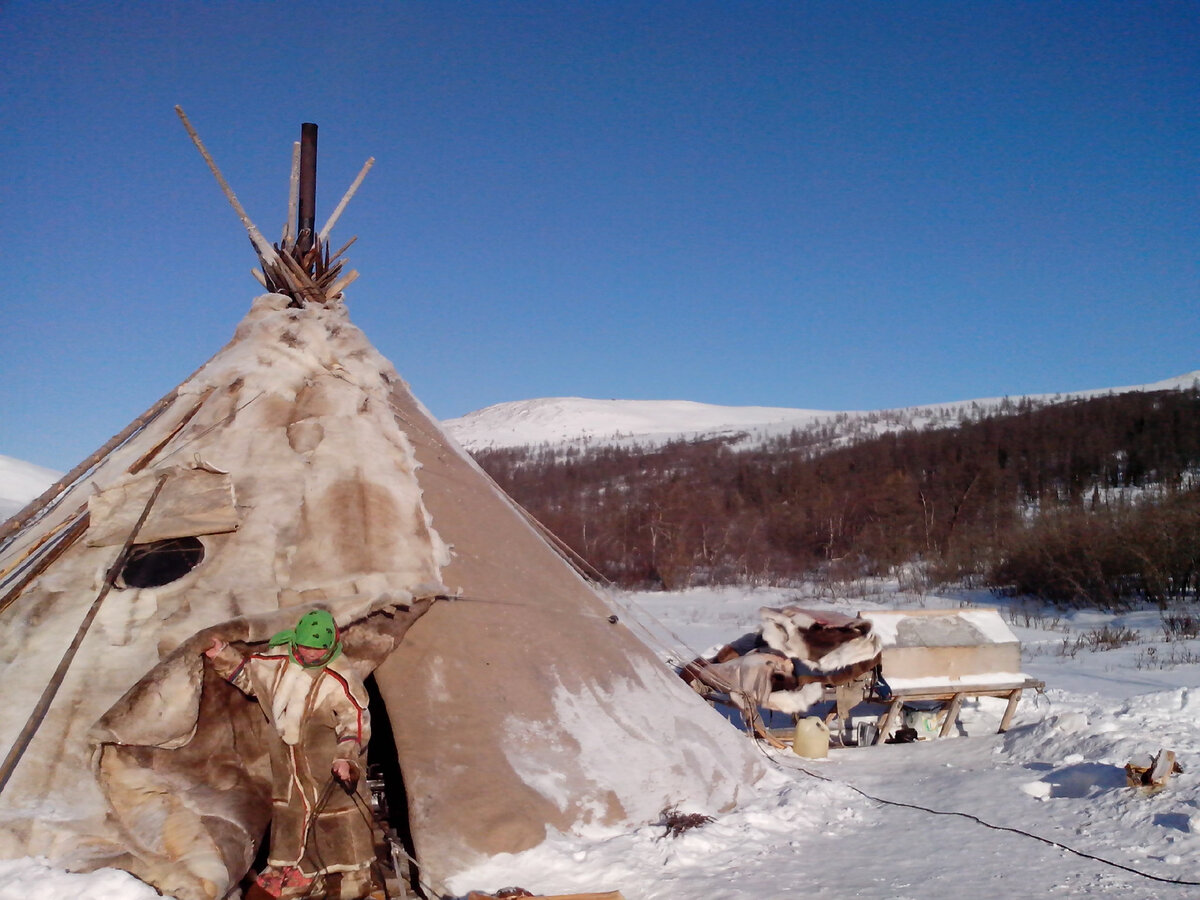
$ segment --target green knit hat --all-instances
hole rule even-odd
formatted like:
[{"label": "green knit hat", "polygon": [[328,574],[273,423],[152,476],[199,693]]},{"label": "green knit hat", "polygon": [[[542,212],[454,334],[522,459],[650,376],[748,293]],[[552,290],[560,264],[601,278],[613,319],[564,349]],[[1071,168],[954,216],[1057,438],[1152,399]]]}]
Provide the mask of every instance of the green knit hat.
[{"label": "green knit hat", "polygon": [[[304,614],[293,630],[279,632],[271,638],[269,643],[272,647],[287,644],[290,657],[299,664],[311,667],[322,666],[331,662],[342,652],[342,645],[338,639],[339,635],[337,627],[332,615],[327,610],[315,609]],[[294,652],[296,646],[327,650],[326,654],[320,661],[310,664],[305,664],[296,659]]]}]

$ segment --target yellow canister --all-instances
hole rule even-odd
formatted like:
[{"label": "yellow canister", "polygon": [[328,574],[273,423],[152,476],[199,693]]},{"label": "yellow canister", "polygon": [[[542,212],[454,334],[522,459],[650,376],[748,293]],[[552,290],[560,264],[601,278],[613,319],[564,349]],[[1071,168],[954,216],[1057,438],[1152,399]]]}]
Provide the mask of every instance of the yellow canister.
[{"label": "yellow canister", "polygon": [[829,749],[829,728],[821,718],[815,716],[811,716],[798,721],[795,727],[792,749],[795,754],[809,758],[827,758]]}]

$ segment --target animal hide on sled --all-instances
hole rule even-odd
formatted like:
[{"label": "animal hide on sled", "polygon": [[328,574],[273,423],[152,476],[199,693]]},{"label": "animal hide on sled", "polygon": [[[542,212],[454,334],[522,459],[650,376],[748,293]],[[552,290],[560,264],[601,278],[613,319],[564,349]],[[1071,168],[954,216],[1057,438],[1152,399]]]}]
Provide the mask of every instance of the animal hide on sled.
[{"label": "animal hide on sled", "polygon": [[711,659],[697,659],[684,668],[681,676],[702,694],[710,690],[726,692],[740,709],[752,705],[784,713],[801,714],[824,697],[824,686],[844,684],[863,677],[880,663],[881,643],[868,620],[836,613],[789,606],[781,608],[761,607],[762,629],[745,635],[725,646]]}]

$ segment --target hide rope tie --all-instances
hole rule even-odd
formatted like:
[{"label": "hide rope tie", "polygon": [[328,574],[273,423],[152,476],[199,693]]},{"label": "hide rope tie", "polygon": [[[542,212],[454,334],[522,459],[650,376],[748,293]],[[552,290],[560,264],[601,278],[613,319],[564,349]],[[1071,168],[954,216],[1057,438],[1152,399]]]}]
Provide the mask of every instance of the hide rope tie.
[{"label": "hide rope tie", "polygon": [[786,771],[798,771],[812,778],[844,787],[877,804],[907,809],[934,815],[964,818],[987,829],[1010,833],[1037,841],[1066,852],[1155,882],[1185,886],[1200,886],[1200,882],[1170,878],[1154,874],[1077,849],[1058,841],[1014,827],[993,824],[973,814],[951,810],[939,810],[911,803],[877,797],[846,781],[841,781],[813,772],[802,766],[788,766],[766,753],[755,741],[756,748],[773,764]]},{"label": "hide rope tie", "polygon": [[87,612],[74,637],[24,726],[14,742],[0,769],[0,793],[5,788],[28,746],[39,728],[104,600],[114,585],[127,559],[130,549],[166,482],[168,474],[164,472],[159,476],[156,484],[140,515],[111,566],[106,573],[102,587]]}]

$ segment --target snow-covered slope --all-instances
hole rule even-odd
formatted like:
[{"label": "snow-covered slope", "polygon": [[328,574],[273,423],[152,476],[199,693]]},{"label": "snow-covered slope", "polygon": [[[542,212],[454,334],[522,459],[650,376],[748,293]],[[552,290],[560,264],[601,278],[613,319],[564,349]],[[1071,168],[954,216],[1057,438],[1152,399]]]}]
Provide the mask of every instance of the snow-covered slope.
[{"label": "snow-covered slope", "polygon": [[579,398],[547,398],[498,404],[442,423],[467,449],[581,442],[609,443],[614,442],[662,443],[681,436],[728,435],[754,430],[802,428],[822,420],[837,417],[837,412],[769,407],[730,407],[687,401],[604,400]]},{"label": "snow-covered slope", "polygon": [[1047,403],[1136,391],[1189,389],[1200,381],[1200,370],[1151,384],[1068,393],[970,400],[878,411],[829,411],[772,407],[733,407],[683,401],[605,400],[578,398],[549,398],[502,403],[443,422],[444,427],[468,450],[548,444],[557,446],[611,444],[653,446],[677,439],[736,437],[744,447],[816,425],[829,425],[837,435],[955,423],[972,411],[994,409],[1003,403],[1024,400]]},{"label": "snow-covered slope", "polygon": [[60,477],[60,473],[50,469],[0,454],[0,522],[10,517],[39,495]]}]

